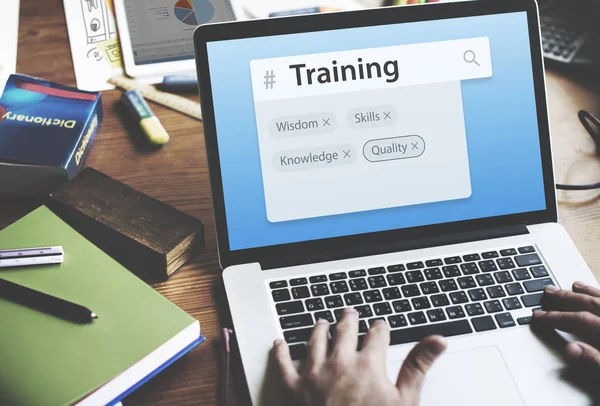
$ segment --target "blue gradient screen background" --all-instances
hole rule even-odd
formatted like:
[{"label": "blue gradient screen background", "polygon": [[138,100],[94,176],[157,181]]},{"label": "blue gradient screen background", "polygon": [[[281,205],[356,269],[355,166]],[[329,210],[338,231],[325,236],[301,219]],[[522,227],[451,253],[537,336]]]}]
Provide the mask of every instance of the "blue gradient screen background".
[{"label": "blue gradient screen background", "polygon": [[[546,209],[527,19],[526,12],[513,13],[432,21],[212,42],[207,45],[228,232],[231,250],[236,250],[465,220],[542,210]],[[274,223],[267,221],[249,64],[251,60],[258,59],[469,38],[484,36],[490,39],[493,74],[491,78],[462,81],[462,90],[472,190],[472,197],[465,199]]]}]

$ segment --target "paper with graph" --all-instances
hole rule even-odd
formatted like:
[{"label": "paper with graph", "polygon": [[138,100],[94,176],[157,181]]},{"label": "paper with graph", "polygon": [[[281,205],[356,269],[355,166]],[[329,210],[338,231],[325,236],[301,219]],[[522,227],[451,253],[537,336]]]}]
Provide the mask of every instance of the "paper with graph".
[{"label": "paper with graph", "polygon": [[108,79],[117,74],[123,74],[121,54],[114,13],[113,0],[64,0],[65,13],[76,79],[78,88],[90,91],[98,91],[111,89],[115,87],[107,83]]},{"label": "paper with graph", "polygon": [[16,72],[18,34],[19,12],[19,0],[4,3],[0,15],[0,31],[2,31],[2,39],[0,43],[0,94],[1,96],[5,85],[9,75]]}]

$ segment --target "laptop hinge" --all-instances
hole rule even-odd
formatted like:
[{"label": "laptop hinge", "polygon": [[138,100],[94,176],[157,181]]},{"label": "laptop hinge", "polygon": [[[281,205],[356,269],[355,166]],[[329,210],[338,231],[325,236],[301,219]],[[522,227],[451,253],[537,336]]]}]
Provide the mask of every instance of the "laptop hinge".
[{"label": "laptop hinge", "polygon": [[525,225],[517,225],[504,227],[432,236],[392,242],[375,246],[365,245],[361,247],[350,247],[338,250],[323,252],[317,252],[307,255],[306,254],[295,256],[288,253],[284,256],[272,258],[269,260],[260,262],[262,270],[266,270],[301,265],[320,262],[324,262],[382,254],[405,251],[463,243],[500,238],[519,235],[530,233]]}]

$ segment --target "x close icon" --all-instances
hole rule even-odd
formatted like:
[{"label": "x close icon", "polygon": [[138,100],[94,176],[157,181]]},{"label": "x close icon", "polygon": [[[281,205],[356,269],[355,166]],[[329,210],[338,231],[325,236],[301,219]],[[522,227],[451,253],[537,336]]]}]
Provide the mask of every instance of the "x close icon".
[{"label": "x close icon", "polygon": [[328,119],[323,119],[323,127],[330,126],[331,126],[330,122],[331,118],[326,118]]},{"label": "x close icon", "polygon": [[350,154],[350,150],[346,151],[346,150],[343,151],[344,155],[344,159],[347,158],[351,158]]},{"label": "x close icon", "polygon": [[414,143],[412,142],[411,141],[412,146],[412,150],[418,149],[417,150],[421,149],[419,147],[419,142]]},{"label": "x close icon", "polygon": [[383,112],[384,116],[384,120],[390,119],[391,121],[391,111],[385,112],[385,111]]}]

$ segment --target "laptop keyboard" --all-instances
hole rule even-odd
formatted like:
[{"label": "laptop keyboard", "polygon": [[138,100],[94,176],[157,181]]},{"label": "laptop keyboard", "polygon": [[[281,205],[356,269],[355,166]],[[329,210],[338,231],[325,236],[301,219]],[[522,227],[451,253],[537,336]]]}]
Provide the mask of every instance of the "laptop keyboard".
[{"label": "laptop keyboard", "polygon": [[[267,281],[277,319],[294,360],[303,359],[306,354],[306,343],[317,320],[323,318],[332,323],[332,333],[345,307],[353,307],[359,313],[359,347],[371,324],[380,319],[386,321],[391,329],[391,346],[418,341],[427,336],[437,334],[447,337],[508,328],[529,324],[532,316],[522,310],[540,307],[544,286],[555,284],[535,247],[526,246],[462,255],[378,266],[366,269],[355,269],[339,272],[312,274],[300,277]],[[523,317],[514,317],[515,312]]]},{"label": "laptop keyboard", "polygon": [[588,33],[576,27],[570,26],[550,18],[541,18],[541,28],[544,57],[563,62],[570,62],[586,40]]}]

